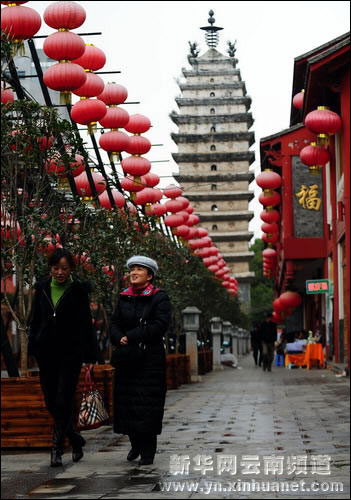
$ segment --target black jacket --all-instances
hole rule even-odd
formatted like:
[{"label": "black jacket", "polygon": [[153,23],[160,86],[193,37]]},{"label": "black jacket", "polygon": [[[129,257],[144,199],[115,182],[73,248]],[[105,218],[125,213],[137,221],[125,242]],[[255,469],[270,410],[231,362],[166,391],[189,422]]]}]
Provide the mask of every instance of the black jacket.
[{"label": "black jacket", "polygon": [[[166,370],[165,351],[163,340],[169,326],[171,318],[171,305],[167,294],[160,290],[150,296],[143,296],[121,295],[111,320],[111,343],[116,346],[124,335],[128,337],[128,344],[141,342],[145,344],[144,358],[142,362],[126,369],[116,367],[114,393],[114,431],[121,434],[142,433],[161,434],[166,390]],[[140,323],[141,317],[146,321],[144,327]]]},{"label": "black jacket", "polygon": [[62,357],[80,362],[96,363],[98,350],[96,337],[93,327],[89,301],[90,284],[74,281],[64,293],[54,308],[51,296],[51,278],[35,285],[36,290],[34,298],[31,319],[29,329],[29,340],[28,347],[29,353],[38,358]]},{"label": "black jacket", "polygon": [[277,339],[277,324],[271,321],[266,321],[262,323],[261,322],[260,328],[259,328],[262,340],[262,342],[267,343],[274,343]]}]

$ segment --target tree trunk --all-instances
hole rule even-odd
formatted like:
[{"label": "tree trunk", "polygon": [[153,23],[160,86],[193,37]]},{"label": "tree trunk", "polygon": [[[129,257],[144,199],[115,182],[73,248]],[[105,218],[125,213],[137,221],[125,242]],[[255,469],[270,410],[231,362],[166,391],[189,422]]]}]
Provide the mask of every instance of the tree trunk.
[{"label": "tree trunk", "polygon": [[26,327],[20,326],[18,328],[20,336],[20,357],[21,355],[20,362],[21,376],[23,377],[27,377],[28,375],[28,343],[26,331]]}]

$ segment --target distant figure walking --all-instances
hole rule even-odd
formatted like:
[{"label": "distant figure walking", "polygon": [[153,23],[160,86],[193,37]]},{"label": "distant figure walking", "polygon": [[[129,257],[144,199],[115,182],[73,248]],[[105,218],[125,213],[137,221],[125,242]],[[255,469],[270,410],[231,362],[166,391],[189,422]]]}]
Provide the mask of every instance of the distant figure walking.
[{"label": "distant figure walking", "polygon": [[267,313],[264,322],[260,326],[260,331],[262,339],[263,365],[263,371],[271,371],[272,365],[274,358],[274,353],[275,343],[277,340],[277,325],[271,319],[271,313]]},{"label": "distant figure walking", "polygon": [[255,366],[260,366],[261,368],[262,362],[262,350],[261,331],[260,333],[259,324],[255,323],[252,330],[250,331],[251,341],[251,346],[255,363]]}]

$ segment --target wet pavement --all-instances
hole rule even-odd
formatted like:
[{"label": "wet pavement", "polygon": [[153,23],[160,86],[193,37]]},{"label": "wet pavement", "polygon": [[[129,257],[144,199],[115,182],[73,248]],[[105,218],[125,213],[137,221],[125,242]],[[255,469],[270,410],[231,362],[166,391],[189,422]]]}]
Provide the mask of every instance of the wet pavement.
[{"label": "wet pavement", "polygon": [[126,456],[130,448],[127,437],[113,434],[110,426],[82,433],[87,440],[84,458],[78,463],[72,463],[70,449],[63,454],[63,468],[50,469],[48,451],[2,451],[2,480],[1,499],[28,498],[70,498],[85,499],[141,498],[217,498],[350,498],[349,411],[349,378],[337,377],[329,370],[290,370],[275,366],[270,374],[255,367],[250,354],[240,360],[239,369],[224,367],[223,371],[211,372],[204,376],[202,382],[182,386],[176,390],[168,391],[163,432],[159,439],[158,451],[153,465],[140,467],[136,462],[126,462]]}]

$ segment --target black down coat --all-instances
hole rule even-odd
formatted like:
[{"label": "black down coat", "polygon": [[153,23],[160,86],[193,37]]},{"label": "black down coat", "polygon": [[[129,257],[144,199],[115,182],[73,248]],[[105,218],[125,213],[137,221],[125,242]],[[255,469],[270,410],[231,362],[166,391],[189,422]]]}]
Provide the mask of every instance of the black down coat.
[{"label": "black down coat", "polygon": [[[144,358],[137,366],[133,366],[126,369],[116,367],[114,393],[114,432],[122,434],[141,433],[161,434],[166,392],[166,371],[165,350],[163,338],[169,326],[171,318],[171,304],[168,296],[163,290],[154,290],[153,294],[147,296],[143,295],[135,296],[125,291],[120,295],[118,303],[111,320],[111,344],[118,346],[123,335],[128,337],[128,344],[143,342],[145,346]],[[145,320],[143,328],[140,323],[141,319]]]},{"label": "black down coat", "polygon": [[90,284],[74,281],[64,293],[55,308],[51,298],[50,279],[35,284],[35,293],[29,330],[29,341],[28,346],[29,354],[33,355],[38,359],[54,359],[58,357],[78,362],[96,363],[98,350],[96,337],[93,327],[89,301]]}]

